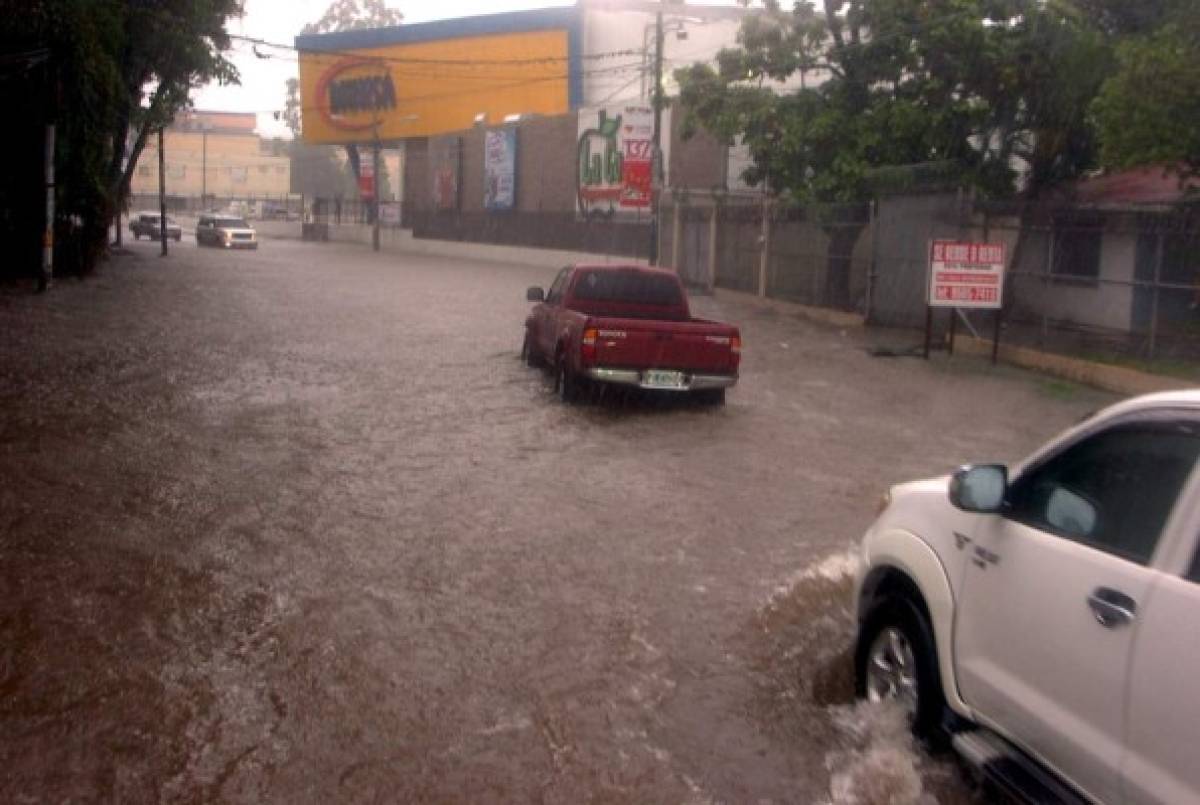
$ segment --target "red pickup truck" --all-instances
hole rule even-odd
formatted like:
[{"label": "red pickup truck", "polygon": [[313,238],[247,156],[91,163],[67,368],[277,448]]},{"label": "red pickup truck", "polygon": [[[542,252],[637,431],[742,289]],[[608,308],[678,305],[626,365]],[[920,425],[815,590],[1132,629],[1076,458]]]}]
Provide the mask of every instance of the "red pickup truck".
[{"label": "red pickup truck", "polygon": [[530,366],[546,363],[555,371],[555,389],[564,401],[573,401],[589,383],[606,384],[674,392],[694,392],[717,404],[724,402],[725,390],[737,382],[741,347],[740,331],[732,325],[692,318],[686,296],[678,277],[670,271],[626,264],[577,264],[561,269],[547,293],[540,287],[528,288],[527,300],[537,303],[526,320],[522,357]]}]

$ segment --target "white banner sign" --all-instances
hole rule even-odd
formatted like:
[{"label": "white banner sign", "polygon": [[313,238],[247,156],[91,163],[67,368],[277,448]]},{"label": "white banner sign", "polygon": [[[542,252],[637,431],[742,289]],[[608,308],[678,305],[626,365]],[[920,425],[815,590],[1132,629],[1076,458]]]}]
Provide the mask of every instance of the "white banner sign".
[{"label": "white banner sign", "polygon": [[927,302],[930,307],[998,309],[1002,306],[1005,265],[1005,244],[935,240],[930,242],[929,259],[929,280]]}]

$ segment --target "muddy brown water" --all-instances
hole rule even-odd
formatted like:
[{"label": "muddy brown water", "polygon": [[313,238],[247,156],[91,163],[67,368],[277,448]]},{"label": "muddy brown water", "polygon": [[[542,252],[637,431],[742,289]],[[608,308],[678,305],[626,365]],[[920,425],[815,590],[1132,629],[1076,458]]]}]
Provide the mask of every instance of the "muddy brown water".
[{"label": "muddy brown water", "polygon": [[960,802],[973,796],[953,764],[915,751],[889,715],[852,705],[848,653],[852,633],[847,551],[870,521],[878,495],[891,482],[945,471],[969,459],[1014,459],[1107,398],[970,361],[924,363],[868,357],[870,334],[826,328],[729,300],[697,299],[699,312],[741,324],[747,345],[743,379],[722,409],[643,402],[565,407],[554,401],[548,378],[517,360],[525,285],[549,281],[554,271],[429,257],[380,256],[355,246],[277,240],[242,255],[177,246],[166,261],[139,243],[88,282],[64,282],[43,298],[0,288],[0,801],[351,802],[435,801]]}]

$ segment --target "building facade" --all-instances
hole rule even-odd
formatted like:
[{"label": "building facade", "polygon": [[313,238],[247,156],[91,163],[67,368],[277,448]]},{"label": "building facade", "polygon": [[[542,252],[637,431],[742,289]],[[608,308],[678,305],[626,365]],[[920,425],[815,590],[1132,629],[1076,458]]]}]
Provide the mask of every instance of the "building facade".
[{"label": "building facade", "polygon": [[[283,198],[290,192],[290,159],[285,155],[276,155],[255,131],[256,117],[253,113],[195,111],[185,115],[166,131],[164,138],[166,195],[174,199],[231,199],[246,200]],[[157,136],[147,141],[132,180],[131,192],[137,198],[156,195],[159,189],[159,161]]]}]

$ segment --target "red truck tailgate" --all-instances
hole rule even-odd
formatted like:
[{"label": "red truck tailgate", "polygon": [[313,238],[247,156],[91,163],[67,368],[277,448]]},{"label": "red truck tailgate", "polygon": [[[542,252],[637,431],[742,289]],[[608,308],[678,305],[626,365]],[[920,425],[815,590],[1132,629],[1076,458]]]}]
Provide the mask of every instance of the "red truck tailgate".
[{"label": "red truck tailgate", "polygon": [[736,362],[733,352],[737,330],[731,326],[705,321],[657,321],[633,319],[597,318],[589,325],[597,329],[596,350],[596,365],[611,368],[646,369],[668,369],[725,373],[736,371]]}]

